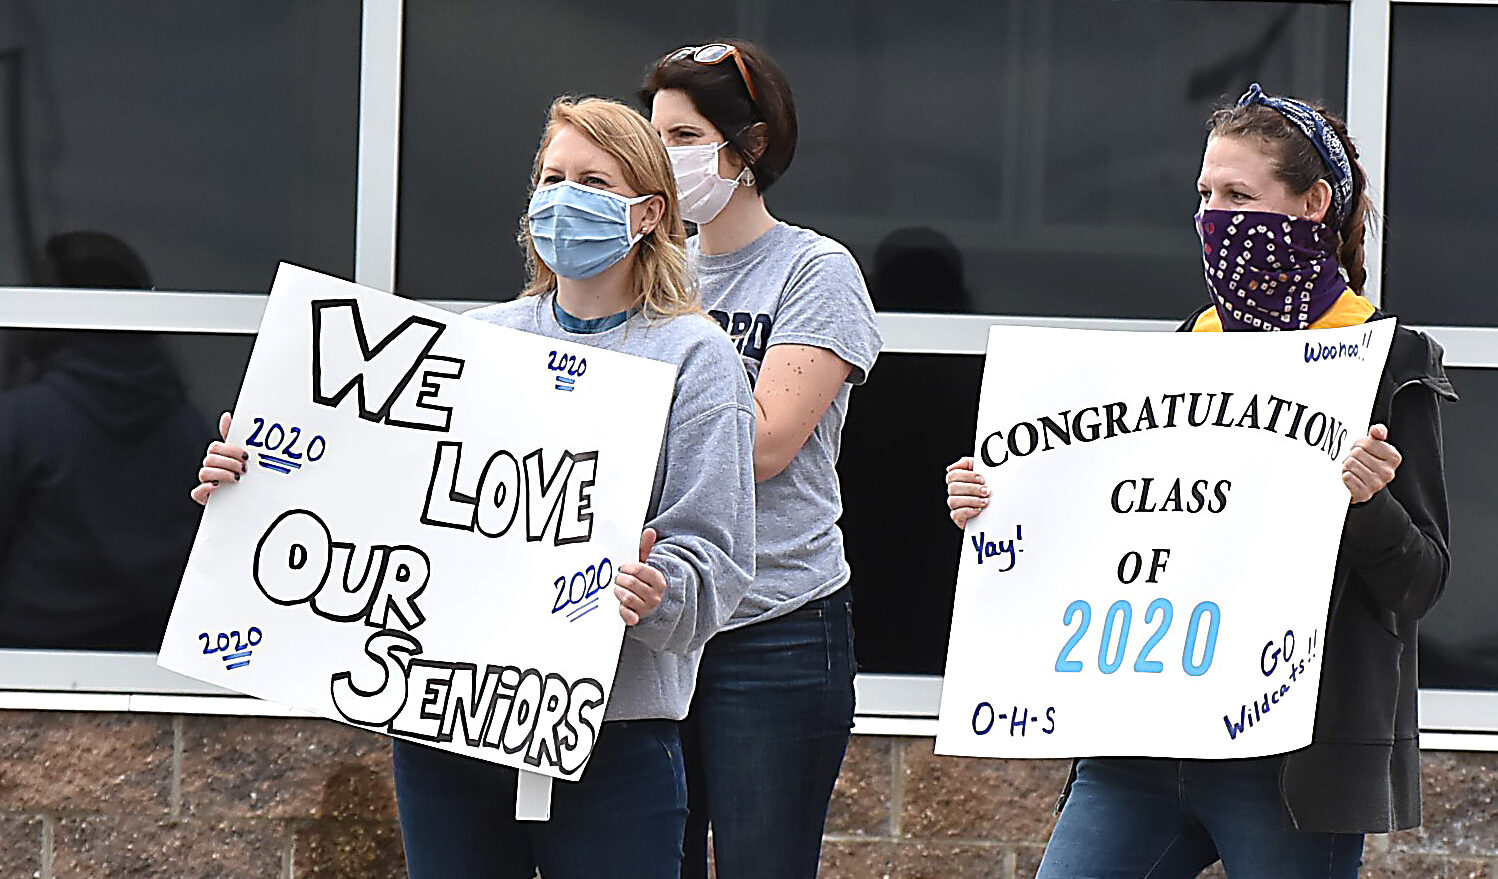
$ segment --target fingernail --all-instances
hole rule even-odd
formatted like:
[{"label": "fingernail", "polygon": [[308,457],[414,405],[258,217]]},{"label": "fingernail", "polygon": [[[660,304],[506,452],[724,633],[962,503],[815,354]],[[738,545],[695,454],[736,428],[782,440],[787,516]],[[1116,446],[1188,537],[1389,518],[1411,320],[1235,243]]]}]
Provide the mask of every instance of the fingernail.
[{"label": "fingernail", "polygon": [[235,481],[239,481],[241,478],[242,474],[240,473],[235,473],[234,476]]},{"label": "fingernail", "polygon": [[981,489],[982,495],[986,497],[990,494],[990,490],[985,487]]},{"label": "fingernail", "polygon": [[245,453],[242,453],[242,460],[244,461],[248,461],[248,457],[249,457],[247,452],[243,452]]},{"label": "fingernail", "polygon": [[210,484],[214,486],[218,486],[220,481],[214,480],[209,482],[211,483]]}]

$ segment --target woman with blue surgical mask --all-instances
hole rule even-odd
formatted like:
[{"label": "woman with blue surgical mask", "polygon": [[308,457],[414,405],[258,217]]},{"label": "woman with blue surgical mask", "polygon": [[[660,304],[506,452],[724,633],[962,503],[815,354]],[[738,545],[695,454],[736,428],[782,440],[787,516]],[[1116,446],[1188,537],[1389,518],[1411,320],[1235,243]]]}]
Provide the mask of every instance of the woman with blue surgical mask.
[{"label": "woman with blue surgical mask", "polygon": [[837,522],[842,509],[835,465],[851,387],[864,381],[882,345],[874,311],[859,267],[845,246],[816,232],[779,221],[766,209],[765,194],[789,167],[796,147],[797,123],[791,91],[783,73],[764,50],[745,41],[729,40],[673,50],[651,66],[639,94],[671,156],[684,217],[698,224],[698,234],[688,241],[705,305],[734,341],[753,380],[756,421],[754,460],[759,525],[756,581],[723,630],[707,644],[690,715],[684,725],[690,805],[683,876],[706,878],[709,826],[717,877],[800,879],[816,875],[827,808],[848,742],[854,710],[850,575]]},{"label": "woman with blue surgical mask", "polygon": [[[496,325],[670,363],[678,367],[675,387],[637,562],[623,563],[613,585],[626,630],[611,696],[583,779],[553,784],[548,822],[515,820],[517,770],[403,740],[394,741],[395,783],[408,870],[412,879],[527,879],[539,872],[549,879],[671,879],[678,876],[687,806],[685,773],[678,724],[687,711],[703,643],[728,620],[752,581],[754,561],[753,402],[737,353],[719,328],[702,313],[687,263],[669,159],[656,134],[638,113],[617,101],[560,99],[553,104],[534,164],[531,197],[520,235],[531,280],[518,299],[470,312],[470,317]],[[244,474],[244,449],[214,442],[193,495],[201,502],[238,482]],[[495,583],[505,586],[503,570],[494,571]]]},{"label": "woman with blue surgical mask", "polygon": [[[1440,346],[1422,334],[1400,326],[1394,339],[1373,409],[1374,424],[1341,464],[1349,505],[1334,577],[1313,738],[1309,747],[1284,755],[1242,760],[1078,759],[1037,879],[1107,876],[1128,879],[1189,879],[1219,859],[1232,879],[1355,879],[1366,833],[1385,833],[1419,826],[1421,816],[1416,663],[1418,621],[1441,595],[1449,563],[1439,401],[1456,399],[1442,366]],[[1199,177],[1197,227],[1209,300],[1178,328],[1190,332],[1252,332],[1347,327],[1383,316],[1362,294],[1364,229],[1371,217],[1364,172],[1343,122],[1318,106],[1265,94],[1255,83],[1237,104],[1213,113]],[[959,528],[994,500],[968,457],[948,468],[948,509]]]}]

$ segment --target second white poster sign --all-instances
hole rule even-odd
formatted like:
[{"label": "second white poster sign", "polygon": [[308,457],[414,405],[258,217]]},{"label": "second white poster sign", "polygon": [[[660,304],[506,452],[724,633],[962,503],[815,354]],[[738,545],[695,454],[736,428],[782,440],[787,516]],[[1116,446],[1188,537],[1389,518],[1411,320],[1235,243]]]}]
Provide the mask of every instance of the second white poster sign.
[{"label": "second white poster sign", "polygon": [[1005,757],[1142,756],[1213,758],[1262,756],[1304,747],[1311,739],[1332,576],[1350,495],[1340,476],[1342,459],[1363,434],[1394,329],[1393,319],[1357,327],[1294,333],[1169,334],[993,327],[979,408],[975,462],[992,492],[990,506],[969,523],[964,536],[936,749],[939,754]]}]

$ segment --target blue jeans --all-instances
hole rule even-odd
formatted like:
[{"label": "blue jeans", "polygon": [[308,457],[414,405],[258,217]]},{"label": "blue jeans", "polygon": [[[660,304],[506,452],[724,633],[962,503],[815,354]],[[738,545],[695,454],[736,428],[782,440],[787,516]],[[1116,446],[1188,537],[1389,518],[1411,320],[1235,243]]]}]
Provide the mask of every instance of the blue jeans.
[{"label": "blue jeans", "polygon": [[816,875],[828,805],[850,735],[854,707],[851,590],[846,587],[787,615],[715,635],[706,645],[690,715],[683,724],[690,806],[682,875],[688,879],[707,877],[707,832],[710,824],[717,879],[809,879]]},{"label": "blue jeans", "polygon": [[1045,851],[1037,879],[1189,879],[1220,859],[1230,879],[1355,879],[1361,859],[1363,835],[1304,832],[1291,829],[1278,787],[1280,761],[1274,759],[1197,761],[1138,758],[1101,758],[1080,760],[1072,790]]},{"label": "blue jeans", "polygon": [[580,782],[554,781],[550,822],[522,822],[514,820],[517,771],[399,739],[394,744],[395,785],[410,879],[532,879],[539,868],[547,879],[675,879],[679,875],[686,808],[686,792],[677,722],[663,720],[606,722]]}]

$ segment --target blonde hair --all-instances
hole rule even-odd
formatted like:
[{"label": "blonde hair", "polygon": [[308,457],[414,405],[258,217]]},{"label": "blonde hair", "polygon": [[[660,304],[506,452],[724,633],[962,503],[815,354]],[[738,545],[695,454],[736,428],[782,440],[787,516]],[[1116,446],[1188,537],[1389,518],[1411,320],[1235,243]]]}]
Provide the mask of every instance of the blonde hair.
[{"label": "blonde hair", "polygon": [[[562,126],[574,126],[620,163],[625,184],[639,195],[660,195],[666,204],[659,223],[641,237],[631,277],[633,290],[632,307],[641,307],[648,318],[703,313],[696,286],[685,252],[685,233],[677,198],[675,179],[670,160],[659,135],[637,111],[622,103],[610,99],[563,96],[553,101],[533,165],[530,193],[534,195],[540,176],[545,152]],[[537,255],[526,218],[522,218],[518,240],[525,252],[529,280],[521,295],[532,296],[555,291],[558,277]]]}]

